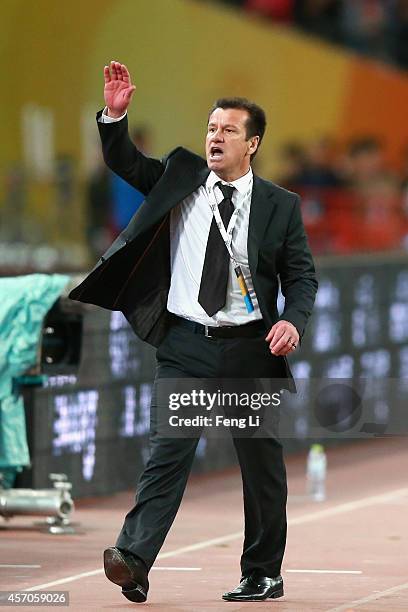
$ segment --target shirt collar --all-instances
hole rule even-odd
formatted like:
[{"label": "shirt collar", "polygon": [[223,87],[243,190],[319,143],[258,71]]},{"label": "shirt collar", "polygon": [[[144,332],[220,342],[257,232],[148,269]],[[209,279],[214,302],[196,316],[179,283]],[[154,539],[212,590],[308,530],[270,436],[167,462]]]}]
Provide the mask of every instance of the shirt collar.
[{"label": "shirt collar", "polygon": [[250,167],[247,173],[239,178],[231,182],[226,182],[216,175],[214,171],[211,171],[207,179],[206,184],[206,188],[213,188],[216,183],[220,181],[224,184],[228,185],[232,185],[243,196],[248,190],[250,186],[253,176],[252,168]]}]

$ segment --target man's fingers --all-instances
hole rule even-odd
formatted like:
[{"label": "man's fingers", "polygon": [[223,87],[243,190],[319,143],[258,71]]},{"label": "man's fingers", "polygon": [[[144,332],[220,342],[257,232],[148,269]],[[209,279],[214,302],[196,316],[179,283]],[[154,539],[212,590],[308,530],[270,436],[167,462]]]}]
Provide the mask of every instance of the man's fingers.
[{"label": "man's fingers", "polygon": [[282,346],[280,342],[275,346],[271,352],[276,356],[283,356],[291,352],[292,348],[292,341],[284,343],[283,344]]},{"label": "man's fingers", "polygon": [[111,61],[110,65],[112,80],[116,80],[118,79],[117,66],[117,62],[113,61]]},{"label": "man's fingers", "polygon": [[286,332],[284,336],[278,341],[271,352],[275,355],[280,355],[278,356],[286,355],[291,352],[293,352],[296,348],[298,343],[298,339],[290,332]]},{"label": "man's fingers", "polygon": [[276,356],[286,355],[295,349],[299,341],[299,336],[295,327],[290,323],[285,321],[281,321],[272,326],[265,339],[269,344],[269,348],[272,354]]},{"label": "man's fingers", "polygon": [[272,339],[276,330],[276,326],[274,325],[270,330],[267,335],[265,339],[265,341],[270,342]]},{"label": "man's fingers", "polygon": [[276,329],[269,346],[270,346],[271,351],[275,352],[275,349],[279,349],[282,344],[283,344],[282,339],[285,335],[286,334],[285,330],[283,326],[281,326]]},{"label": "man's fingers", "polygon": [[[131,81],[129,71],[125,65],[118,62],[112,60],[110,63],[110,76],[111,80],[119,80],[125,83],[130,85]],[[106,79],[106,74],[105,77],[105,82],[107,82]],[[106,73],[106,70],[103,71]]]},{"label": "man's fingers", "polygon": [[124,64],[121,64],[121,68],[122,76],[123,80],[128,83],[131,84],[131,81],[129,72],[127,68]]},{"label": "man's fingers", "polygon": [[295,351],[297,347],[297,345],[295,346],[294,347],[291,343],[285,353],[286,354],[291,353]]},{"label": "man's fingers", "polygon": [[271,343],[270,346],[271,351],[275,354],[278,353],[288,344],[289,340],[289,335],[286,331],[275,344]]},{"label": "man's fingers", "polygon": [[291,339],[280,351],[280,355],[286,355],[292,352],[295,350],[293,346],[292,345],[293,340]]},{"label": "man's fingers", "polygon": [[110,73],[109,66],[104,66],[104,80],[105,84],[110,82],[111,81],[111,77]]},{"label": "man's fingers", "polygon": [[269,344],[269,349],[274,356],[283,356],[294,351],[298,344],[299,340],[299,335],[295,327],[290,323],[285,321],[281,321],[272,326],[265,339]]},{"label": "man's fingers", "polygon": [[276,324],[271,328],[271,329],[267,336],[264,340],[271,342],[272,344],[278,340],[282,335],[285,331],[284,326]]}]

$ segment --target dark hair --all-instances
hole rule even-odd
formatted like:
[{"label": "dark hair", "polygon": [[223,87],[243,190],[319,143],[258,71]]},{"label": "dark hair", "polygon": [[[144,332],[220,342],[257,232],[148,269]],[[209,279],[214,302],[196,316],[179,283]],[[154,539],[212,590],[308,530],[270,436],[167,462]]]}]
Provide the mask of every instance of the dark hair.
[{"label": "dark hair", "polygon": [[264,111],[261,107],[245,98],[241,97],[224,97],[216,100],[210,110],[208,116],[208,120],[216,108],[246,110],[249,116],[246,123],[246,136],[247,140],[254,136],[259,136],[259,141],[257,150],[251,156],[252,160],[254,158],[260,145],[266,129],[266,116]]}]

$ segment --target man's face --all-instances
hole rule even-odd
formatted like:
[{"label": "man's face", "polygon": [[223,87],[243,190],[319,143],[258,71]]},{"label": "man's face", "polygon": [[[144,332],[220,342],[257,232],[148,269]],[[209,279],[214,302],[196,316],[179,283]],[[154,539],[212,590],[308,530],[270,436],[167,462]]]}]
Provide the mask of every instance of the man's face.
[{"label": "man's face", "polygon": [[255,136],[247,140],[246,131],[246,123],[249,117],[248,111],[239,109],[228,109],[216,108],[209,118],[206,142],[206,156],[209,169],[214,171],[219,177],[226,181],[232,181],[244,175],[249,170],[251,154],[255,152],[258,145],[259,137]]}]

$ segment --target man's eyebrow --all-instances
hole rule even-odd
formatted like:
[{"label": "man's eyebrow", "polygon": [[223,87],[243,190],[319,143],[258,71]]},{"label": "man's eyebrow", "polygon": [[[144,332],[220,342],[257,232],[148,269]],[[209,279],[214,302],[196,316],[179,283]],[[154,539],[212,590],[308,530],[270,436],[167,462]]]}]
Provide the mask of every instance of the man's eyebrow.
[{"label": "man's eyebrow", "polygon": [[[239,127],[235,124],[227,124],[222,127],[226,128],[235,128]],[[214,122],[209,122],[208,125],[208,127],[214,126],[217,124]]]}]

